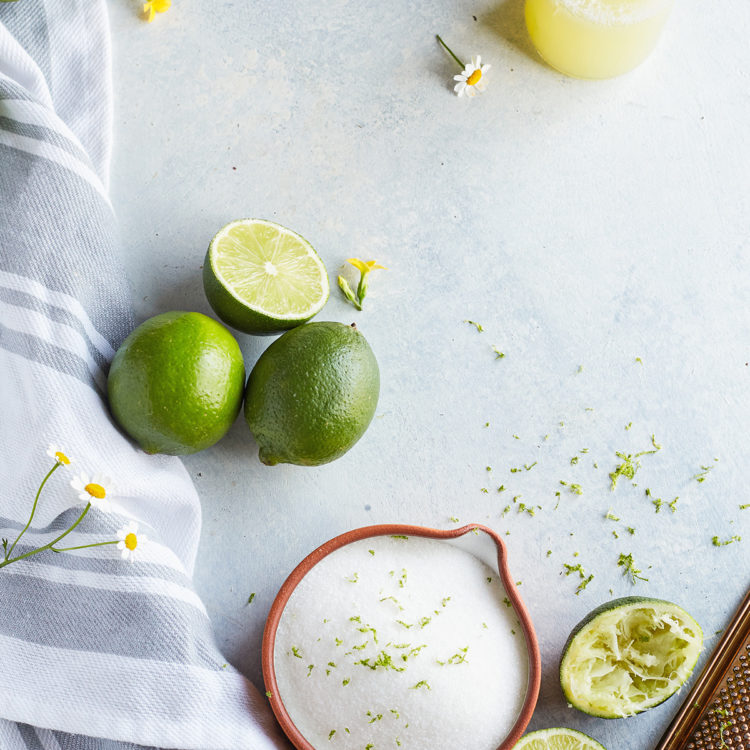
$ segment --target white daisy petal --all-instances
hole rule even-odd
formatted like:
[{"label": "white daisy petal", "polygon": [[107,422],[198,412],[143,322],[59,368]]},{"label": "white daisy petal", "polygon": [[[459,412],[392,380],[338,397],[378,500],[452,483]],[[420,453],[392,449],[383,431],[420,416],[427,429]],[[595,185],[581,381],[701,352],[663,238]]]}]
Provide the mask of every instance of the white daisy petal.
[{"label": "white daisy petal", "polygon": [[118,550],[122,550],[126,549],[124,539],[122,539],[116,543],[116,547]]},{"label": "white daisy petal", "polygon": [[472,63],[475,68],[477,68],[481,66],[481,55],[477,55],[472,57]]}]

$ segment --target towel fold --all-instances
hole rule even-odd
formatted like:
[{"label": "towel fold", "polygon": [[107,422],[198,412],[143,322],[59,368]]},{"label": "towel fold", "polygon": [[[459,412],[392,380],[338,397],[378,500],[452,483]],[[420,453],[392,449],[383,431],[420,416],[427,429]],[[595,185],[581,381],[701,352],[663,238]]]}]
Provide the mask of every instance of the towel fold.
[{"label": "towel fold", "polygon": [[[278,731],[266,701],[248,681],[227,664],[216,647],[207,613],[190,582],[200,533],[200,507],[196,493],[179,459],[144,455],[113,424],[106,405],[106,372],[115,350],[134,325],[124,274],[118,263],[113,214],[107,191],[111,120],[111,95],[108,29],[105,0],[24,0],[0,4],[0,536],[11,546],[26,525],[40,481],[57,464],[44,487],[32,523],[13,549],[11,559],[51,542],[78,519],[86,505],[70,482],[78,475],[105,474],[103,508],[93,506],[64,542],[65,548],[114,539],[127,524],[136,522],[141,540],[130,562],[115,545],[56,553],[48,550],[0,568],[0,749],[117,750],[139,747],[264,750],[289,746]],[[69,466],[46,454],[51,443],[71,459]]]}]

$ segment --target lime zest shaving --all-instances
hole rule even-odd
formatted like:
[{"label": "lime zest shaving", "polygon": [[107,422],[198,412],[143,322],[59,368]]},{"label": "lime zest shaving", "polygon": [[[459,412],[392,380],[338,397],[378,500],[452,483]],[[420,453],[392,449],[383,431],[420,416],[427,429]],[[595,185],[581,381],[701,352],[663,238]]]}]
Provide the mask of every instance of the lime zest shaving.
[{"label": "lime zest shaving", "polygon": [[720,540],[719,535],[712,536],[712,544],[717,547],[726,546],[735,542],[741,542],[742,537],[738,535],[733,535],[724,540]]},{"label": "lime zest shaving", "polygon": [[649,579],[639,575],[642,571],[635,566],[632,554],[628,554],[620,553],[618,560],[617,565],[624,568],[623,575],[630,576],[631,583],[635,584],[637,580],[648,581]]}]

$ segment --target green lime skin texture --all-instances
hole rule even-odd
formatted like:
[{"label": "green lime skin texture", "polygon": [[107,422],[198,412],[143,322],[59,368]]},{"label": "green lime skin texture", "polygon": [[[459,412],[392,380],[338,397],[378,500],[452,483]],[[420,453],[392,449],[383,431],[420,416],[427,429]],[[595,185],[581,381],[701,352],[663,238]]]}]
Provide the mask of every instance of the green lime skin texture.
[{"label": "green lime skin texture", "polygon": [[197,452],[214,444],[224,435],[235,420],[241,406],[245,373],[243,358],[238,343],[224,326],[201,313],[172,311],[150,318],[135,329],[125,340],[113,359],[108,376],[108,392],[111,411],[118,424],[148,453],[183,455]]},{"label": "green lime skin texture", "polygon": [[290,330],[274,342],[260,357],[249,376],[245,396],[245,419],[259,447],[259,458],[264,464],[290,463],[307,466],[325,464],[343,455],[359,440],[372,420],[379,396],[380,377],[377,361],[366,339],[356,327],[334,322],[314,322]]},{"label": "green lime skin texture", "polygon": [[204,291],[213,310],[224,323],[246,333],[261,335],[277,334],[308,321],[322,309],[329,296],[329,280],[324,264],[310,243],[300,235],[276,223],[260,219],[241,219],[224,226],[212,239],[205,257],[203,268]]},{"label": "green lime skin texture", "polygon": [[560,680],[564,695],[569,704],[587,714],[604,718],[620,718],[634,715],[660,704],[676,692],[690,676],[702,648],[703,636],[699,625],[688,613],[677,605],[663,600],[634,596],[612,600],[594,609],[574,628],[564,647],[560,667]]}]

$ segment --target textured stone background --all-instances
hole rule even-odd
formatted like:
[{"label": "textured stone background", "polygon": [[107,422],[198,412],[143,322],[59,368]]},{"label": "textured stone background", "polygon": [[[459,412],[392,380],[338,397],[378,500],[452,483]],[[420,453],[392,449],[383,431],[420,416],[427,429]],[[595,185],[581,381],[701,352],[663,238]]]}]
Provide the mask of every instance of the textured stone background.
[{"label": "textured stone background", "polygon": [[[643,593],[683,604],[703,625],[709,651],[748,584],[750,523],[746,485],[750,339],[748,237],[750,233],[750,97],[746,36],[750,15],[745,0],[730,0],[709,9],[697,0],[681,0],[653,57],[630,75],[603,83],[571,80],[542,65],[527,41],[520,0],[492,1],[269,3],[175,1],[172,10],[149,26],[138,19],[138,3],[110,3],[114,47],[115,135],[112,187],[130,282],[140,319],[172,308],[211,312],[202,293],[200,269],[209,238],[227,221],[247,215],[273,219],[301,233],[318,249],[335,283],[321,320],[357,321],[380,361],[383,388],[376,418],[361,442],[345,457],[323,468],[263,467],[241,418],[222,443],[185,461],[202,499],[205,522],[195,582],[214,622],[219,642],[232,663],[260,684],[259,651],[264,618],[279,586],[297,562],[326,539],[354,527],[393,520],[448,528],[452,517],[505,531],[513,570],[535,621],[542,649],[544,681],[532,728],[565,724],[585,731],[610,748],[652,747],[678,707],[679,697],[637,718],[607,723],[566,708],[557,683],[557,661],[568,631],[588,610],[613,596]],[[462,58],[478,52],[493,65],[486,94],[472,101],[458,100],[450,91],[455,65],[434,40],[439,32]],[[351,255],[380,261],[363,313],[347,305],[335,287],[338,268]],[[636,488],[624,481],[611,493],[608,475],[619,462],[614,452],[648,450],[653,433],[663,450],[643,457]],[[649,581],[631,585],[617,566],[619,553],[630,553]],[[270,340],[238,334],[249,370]],[[563,563],[579,564],[596,578],[576,597],[577,576],[562,576]],[[717,549],[710,539],[746,536],[745,540]],[[516,511],[519,502],[541,507],[533,517]],[[657,515],[644,488],[666,502]],[[568,493],[560,480],[581,484],[583,495]],[[693,478],[704,464],[713,467],[703,484]],[[679,495],[675,514],[665,506]],[[537,461],[531,471],[509,471]],[[483,334],[463,320],[481,322]],[[603,518],[610,508],[620,523]]]}]

